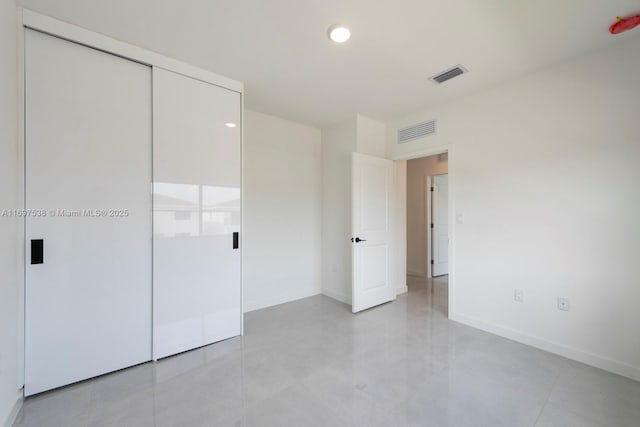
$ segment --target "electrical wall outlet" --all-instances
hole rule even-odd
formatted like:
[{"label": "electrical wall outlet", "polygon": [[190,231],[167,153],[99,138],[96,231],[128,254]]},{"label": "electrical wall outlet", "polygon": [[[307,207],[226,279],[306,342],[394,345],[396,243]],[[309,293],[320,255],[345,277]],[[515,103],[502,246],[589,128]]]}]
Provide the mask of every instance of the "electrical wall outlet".
[{"label": "electrical wall outlet", "polygon": [[568,298],[560,297],[559,296],[557,300],[558,308],[559,310],[564,311],[570,311],[570,302]]},{"label": "electrical wall outlet", "polygon": [[514,289],[514,300],[517,302],[524,302],[524,293],[522,289]]}]

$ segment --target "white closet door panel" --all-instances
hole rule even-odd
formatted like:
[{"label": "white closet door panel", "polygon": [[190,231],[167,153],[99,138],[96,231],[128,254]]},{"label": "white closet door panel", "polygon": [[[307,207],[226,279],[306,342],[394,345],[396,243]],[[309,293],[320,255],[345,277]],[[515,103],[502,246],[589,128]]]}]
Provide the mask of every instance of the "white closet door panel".
[{"label": "white closet door panel", "polygon": [[[43,209],[47,216],[26,218],[27,259],[26,270],[26,326],[25,394],[29,395],[150,360],[151,352],[151,197],[149,185],[151,178],[151,71],[149,67],[28,29],[25,40],[26,80],[26,205],[27,209]],[[29,249],[32,239],[44,239],[43,264],[31,264]]]},{"label": "white closet door panel", "polygon": [[[232,91],[161,69],[154,68],[154,263],[154,359],[195,348],[240,334],[241,316],[240,271],[240,249],[233,249],[233,233],[240,230],[240,95]],[[232,122],[236,127],[227,127]]]}]

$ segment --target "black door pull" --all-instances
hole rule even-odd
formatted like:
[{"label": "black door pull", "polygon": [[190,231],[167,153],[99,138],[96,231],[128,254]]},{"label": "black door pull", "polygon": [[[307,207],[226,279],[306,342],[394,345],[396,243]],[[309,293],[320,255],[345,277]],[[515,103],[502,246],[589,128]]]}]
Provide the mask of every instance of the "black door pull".
[{"label": "black door pull", "polygon": [[31,264],[43,264],[43,239],[31,239]]},{"label": "black door pull", "polygon": [[239,232],[233,232],[233,249],[238,249],[239,247]]},{"label": "black door pull", "polygon": [[366,241],[365,239],[361,239],[358,237],[356,237],[354,241],[354,238],[351,238],[352,243],[353,242],[355,241],[357,243],[361,242],[365,242]]}]

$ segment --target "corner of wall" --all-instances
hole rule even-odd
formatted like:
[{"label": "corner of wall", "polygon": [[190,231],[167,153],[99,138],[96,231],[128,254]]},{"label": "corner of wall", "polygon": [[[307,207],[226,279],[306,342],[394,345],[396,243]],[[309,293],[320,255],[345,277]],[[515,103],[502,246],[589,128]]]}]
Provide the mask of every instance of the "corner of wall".
[{"label": "corner of wall", "polygon": [[329,289],[324,289],[322,293],[324,295],[331,298],[351,306],[352,300],[352,299],[351,295],[347,295],[343,293],[334,291]]},{"label": "corner of wall", "polygon": [[23,405],[24,399],[21,392],[18,390],[17,398],[15,403],[3,425],[5,427],[11,427],[16,421]]},{"label": "corner of wall", "polygon": [[[243,274],[244,286],[243,299],[245,312],[251,311],[319,294],[321,290],[322,249],[322,137],[320,129],[252,110],[245,110],[245,230]],[[282,240],[281,236],[288,233],[308,237],[291,242]],[[282,260],[288,260],[289,266],[282,269]]]},{"label": "corner of wall", "polygon": [[351,229],[351,154],[357,150],[357,117],[326,128],[322,130],[322,273],[322,293],[330,297],[350,304],[351,294],[350,290],[351,282],[351,251],[349,241]]}]

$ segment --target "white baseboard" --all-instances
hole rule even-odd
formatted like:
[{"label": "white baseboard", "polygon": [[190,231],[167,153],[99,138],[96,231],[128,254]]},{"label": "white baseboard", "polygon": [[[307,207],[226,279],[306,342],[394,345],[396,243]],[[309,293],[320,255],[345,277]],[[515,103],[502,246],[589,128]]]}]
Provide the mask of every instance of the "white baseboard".
[{"label": "white baseboard", "polygon": [[396,295],[398,295],[403,294],[408,292],[408,286],[404,285],[405,286],[400,286],[396,288]]},{"label": "white baseboard", "polygon": [[252,300],[245,300],[243,303],[243,309],[245,313],[293,301],[317,295],[318,295],[322,292],[318,289],[305,289],[305,290],[276,295],[274,297]]},{"label": "white baseboard", "polygon": [[7,418],[4,423],[3,426],[7,427],[11,427],[14,423],[15,422],[20,411],[22,407],[24,399],[23,398],[21,394],[20,394]]},{"label": "white baseboard", "polygon": [[326,289],[323,289],[322,294],[323,294],[333,299],[337,300],[346,304],[351,305],[352,301],[351,300],[351,296],[348,296],[341,293]]},{"label": "white baseboard", "polygon": [[451,320],[503,337],[546,351],[601,369],[629,378],[640,381],[640,367],[636,367],[625,363],[610,359],[574,348],[566,346],[504,327],[469,316],[457,313],[453,313],[449,317]]}]

